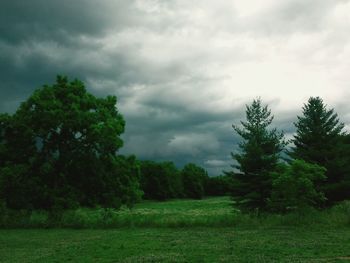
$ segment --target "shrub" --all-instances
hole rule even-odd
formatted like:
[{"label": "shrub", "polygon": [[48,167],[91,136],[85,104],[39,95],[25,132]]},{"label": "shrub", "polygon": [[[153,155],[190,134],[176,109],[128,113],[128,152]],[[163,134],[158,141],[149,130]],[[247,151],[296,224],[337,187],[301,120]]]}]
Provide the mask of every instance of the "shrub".
[{"label": "shrub", "polygon": [[307,163],[302,160],[295,160],[289,165],[282,164],[278,167],[277,171],[271,174],[273,179],[272,186],[273,187],[271,197],[269,201],[269,206],[273,211],[286,212],[289,210],[299,210],[309,206],[314,207],[319,207],[325,200],[325,196],[318,188],[317,183],[325,179],[325,175],[326,169],[318,165]]}]

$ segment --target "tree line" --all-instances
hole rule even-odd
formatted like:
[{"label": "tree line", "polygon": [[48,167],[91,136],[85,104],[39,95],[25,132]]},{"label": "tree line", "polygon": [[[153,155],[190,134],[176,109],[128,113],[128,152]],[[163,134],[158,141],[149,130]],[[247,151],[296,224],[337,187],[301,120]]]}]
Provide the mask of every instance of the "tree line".
[{"label": "tree line", "polygon": [[273,120],[273,116],[267,105],[263,105],[259,98],[246,107],[246,121],[232,127],[242,138],[239,153],[231,153],[235,162],[233,169],[217,177],[209,177],[204,169],[190,162],[180,170],[171,162],[140,161],[134,156],[123,156],[117,152],[124,145],[120,135],[124,132],[125,120],[118,110],[116,97],[97,98],[86,91],[84,84],[78,80],[69,81],[66,77],[58,76],[55,84],[37,89],[27,100],[22,103],[14,114],[0,114],[0,202],[13,209],[66,209],[81,206],[93,207],[98,206],[119,208],[122,204],[130,207],[143,198],[148,199],[165,200],[171,198],[201,198],[206,195],[221,195],[230,193],[235,203],[243,209],[260,209],[280,212],[307,206],[322,207],[350,198],[350,136],[343,131],[344,127],[333,109],[328,109],[320,97],[310,98],[303,108],[303,115],[299,116],[295,124],[297,131],[293,139],[287,143],[282,132],[270,128]]},{"label": "tree line", "polygon": [[117,153],[124,141],[119,137],[124,131],[125,121],[116,108],[117,100],[115,96],[108,96],[104,98],[98,98],[87,92],[83,83],[79,80],[69,81],[66,77],[58,76],[56,82],[50,86],[46,85],[38,89],[24,102],[20,106],[14,114],[0,114],[0,201],[10,208],[15,209],[65,209],[80,206],[98,206],[119,208],[122,204],[130,207],[142,198],[162,200],[185,197],[196,198],[201,198],[206,194],[222,194],[224,179],[215,179],[209,178],[205,170],[193,164],[186,165],[182,170],[178,170],[172,162],[139,161],[135,156],[124,156]]}]

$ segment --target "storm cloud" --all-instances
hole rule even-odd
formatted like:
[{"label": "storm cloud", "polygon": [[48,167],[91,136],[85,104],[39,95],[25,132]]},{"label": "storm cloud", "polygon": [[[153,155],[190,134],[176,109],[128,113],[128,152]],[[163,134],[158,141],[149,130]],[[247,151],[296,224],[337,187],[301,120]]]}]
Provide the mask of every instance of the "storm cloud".
[{"label": "storm cloud", "polygon": [[237,151],[238,137],[230,126],[244,119],[245,105],[258,96],[270,107],[275,117],[274,125],[285,131],[287,138],[291,137],[294,131],[293,123],[309,96],[321,96],[327,104],[338,112],[342,121],[349,127],[350,123],[349,105],[350,59],[350,2],[345,0],[288,0],[284,1],[270,0],[265,1],[249,0],[243,1],[141,0],[137,1],[105,0],[50,1],[40,0],[25,1],[19,0],[3,0],[0,5],[0,111],[12,113],[37,87],[54,82],[56,75],[61,74],[84,81],[89,91],[97,96],[117,95],[119,109],[126,119],[126,129],[122,154],[136,154],[140,159],[173,160],[179,167],[188,162],[194,162],[204,167],[213,175],[230,168],[232,161],[230,152]]}]

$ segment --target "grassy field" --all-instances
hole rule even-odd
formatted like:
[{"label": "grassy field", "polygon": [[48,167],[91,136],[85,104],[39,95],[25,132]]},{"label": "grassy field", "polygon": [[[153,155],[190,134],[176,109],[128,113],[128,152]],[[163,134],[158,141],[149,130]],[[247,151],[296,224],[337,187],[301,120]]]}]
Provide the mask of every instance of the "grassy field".
[{"label": "grassy field", "polygon": [[287,215],[255,214],[244,214],[233,208],[232,203],[228,197],[215,197],[202,200],[175,200],[163,202],[147,201],[138,204],[132,209],[123,208],[119,210],[98,208],[80,208],[73,210],[68,210],[58,214],[50,214],[44,211],[10,211],[0,212],[0,228],[110,228],[133,227],[153,227],[157,228],[164,227],[176,228],[183,227],[239,227],[306,226],[319,225],[337,227],[346,226],[350,226],[350,202],[346,202],[341,205],[334,208],[323,211],[308,210],[304,213],[292,213]]},{"label": "grassy field", "polygon": [[291,228],[250,229],[220,228],[181,228],[177,229],[161,228],[134,228],[102,230],[69,230],[65,229],[29,230],[0,230],[0,262],[7,262],[146,262],[280,262],[350,262],[350,232],[348,228],[330,229],[302,229],[293,227]]},{"label": "grassy field", "polygon": [[5,226],[12,228],[25,227],[23,228],[40,227],[60,227],[83,228],[109,228],[132,227],[177,227],[212,226],[233,226],[241,219],[241,215],[237,214],[237,210],[233,209],[231,202],[228,197],[217,197],[215,198],[209,198],[202,200],[174,200],[165,202],[147,201],[137,204],[133,209],[123,208],[119,210],[98,208],[80,208],[73,210],[64,211],[58,219],[50,217],[49,213],[44,211],[34,211],[29,214],[25,212],[17,211],[10,211],[8,217],[1,221],[6,221]]},{"label": "grassy field", "polygon": [[[243,215],[233,209],[228,198],[211,198],[200,201],[190,200],[177,200],[165,202],[146,202],[139,204],[132,210],[124,210],[117,213],[113,211],[108,212],[114,215],[107,220],[116,220],[121,228],[95,229],[6,229],[0,230],[0,262],[160,262],[350,262],[350,213],[348,205],[341,206],[331,211],[307,215],[269,216],[258,217],[251,215]],[[84,218],[86,224],[95,222],[97,217],[92,215],[96,210],[83,210],[78,213],[80,222]],[[230,220],[235,221],[228,228],[227,224]]]}]

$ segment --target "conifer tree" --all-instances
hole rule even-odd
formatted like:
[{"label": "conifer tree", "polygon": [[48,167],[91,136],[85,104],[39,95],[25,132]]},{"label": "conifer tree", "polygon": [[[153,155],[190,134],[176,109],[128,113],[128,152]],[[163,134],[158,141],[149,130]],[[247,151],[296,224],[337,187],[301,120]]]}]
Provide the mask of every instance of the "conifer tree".
[{"label": "conifer tree", "polygon": [[262,209],[266,208],[266,205],[271,193],[271,178],[270,174],[276,167],[280,158],[280,154],[285,145],[283,132],[279,132],[275,129],[268,129],[273,120],[273,116],[267,106],[263,106],[260,99],[255,99],[252,104],[246,107],[246,122],[241,122],[242,127],[238,127],[233,124],[233,129],[242,137],[243,141],[239,145],[241,152],[237,154],[231,153],[233,158],[239,164],[232,167],[237,169],[242,173],[232,172],[234,184],[233,182],[232,196],[235,201],[244,208],[251,209],[257,208]]},{"label": "conifer tree", "polygon": [[333,108],[328,110],[320,97],[311,97],[308,101],[308,103],[303,106],[303,115],[297,117],[298,121],[294,125],[296,126],[297,130],[293,140],[294,146],[291,156],[297,159],[302,159],[308,162],[316,163],[322,166],[325,166],[330,157],[331,150],[338,139],[338,136],[341,135],[344,124],[340,122],[338,117]]},{"label": "conifer tree", "polygon": [[290,156],[296,159],[302,159],[308,162],[320,165],[327,169],[327,178],[324,183],[323,188],[330,203],[344,198],[344,195],[338,192],[342,187],[339,183],[344,180],[350,170],[349,164],[350,158],[345,152],[349,152],[350,144],[346,144],[345,133],[343,132],[344,124],[340,122],[338,116],[333,109],[328,109],[320,97],[311,97],[303,107],[302,116],[297,116],[298,120],[295,124],[297,130],[293,140],[294,146],[290,152]]}]

